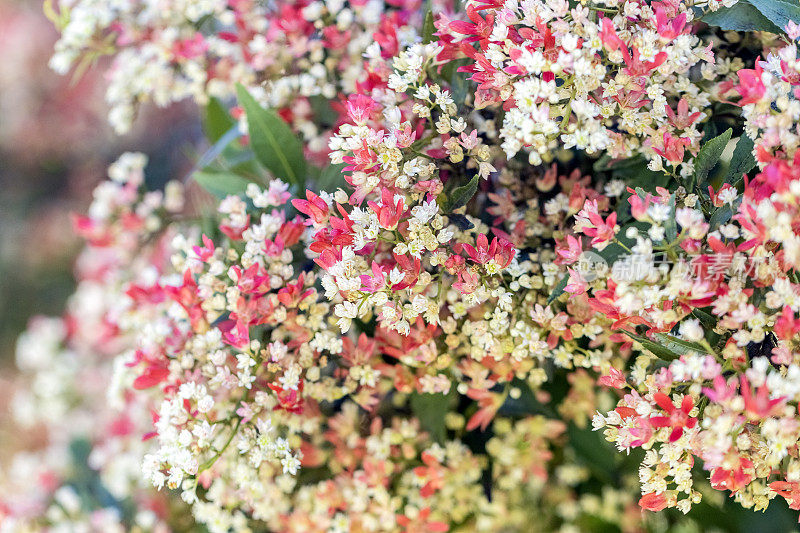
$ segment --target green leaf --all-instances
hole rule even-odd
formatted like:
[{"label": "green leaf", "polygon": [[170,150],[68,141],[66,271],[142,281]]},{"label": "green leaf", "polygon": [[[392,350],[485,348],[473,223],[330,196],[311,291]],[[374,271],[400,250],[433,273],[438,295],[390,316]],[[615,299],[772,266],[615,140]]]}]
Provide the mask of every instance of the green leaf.
[{"label": "green leaf", "polygon": [[[716,11],[709,12],[702,16],[700,20],[712,26],[716,26],[724,30],[728,30],[748,32],[755,31],[766,31],[774,33],[781,33],[781,30],[765,16],[753,5],[744,0],[741,0],[729,8],[721,7]],[[771,2],[774,0],[766,0]]]},{"label": "green leaf", "polygon": [[241,84],[237,84],[237,91],[239,99],[246,113],[251,145],[258,161],[276,177],[303,188],[305,183],[306,173],[306,165],[301,142],[288,125],[272,110],[262,108]]},{"label": "green leaf", "polygon": [[565,292],[565,288],[568,284],[569,276],[565,275],[556,285],[547,300],[546,305],[549,305],[559,297]]},{"label": "green leaf", "polygon": [[426,14],[423,26],[422,36],[422,40],[423,44],[427,44],[433,41],[435,31],[436,31],[433,14],[430,9]]},{"label": "green leaf", "polygon": [[683,340],[667,334],[661,333],[655,333],[655,337],[662,343],[664,347],[673,352],[682,355],[692,352],[699,353],[707,353],[707,350],[699,344]]},{"label": "green leaf", "polygon": [[700,319],[703,324],[706,328],[713,329],[717,324],[718,319],[713,315],[707,311],[699,308],[695,308],[692,312],[696,317]]},{"label": "green leaf", "polygon": [[597,172],[631,170],[640,170],[642,166],[646,168],[647,162],[644,157],[638,154],[635,156],[625,159],[614,159],[610,154],[605,154],[593,164],[593,170]]},{"label": "green leaf", "polygon": [[768,19],[780,30],[772,33],[782,33],[789,21],[800,23],[800,5],[797,1],[781,0],[748,0],[750,4],[756,7],[760,13]]},{"label": "green leaf", "polygon": [[737,143],[732,157],[728,171],[724,179],[725,183],[737,184],[743,179],[743,175],[753,169],[756,165],[756,161],[753,155],[754,141],[744,133]]},{"label": "green leaf", "polygon": [[332,192],[346,184],[343,173],[346,164],[342,163],[343,164],[331,164],[323,169],[317,181],[319,187],[319,191],[323,191]]},{"label": "green leaf", "polygon": [[680,354],[673,351],[668,348],[650,340],[645,337],[631,333],[627,331],[623,330],[624,333],[634,340],[638,342],[648,351],[660,359],[668,362],[679,358]]},{"label": "green leaf", "polygon": [[716,209],[712,215],[709,222],[710,227],[708,231],[714,231],[724,224],[731,220],[733,213],[731,206],[725,205]]},{"label": "green leaf", "polygon": [[205,133],[207,137],[212,144],[216,143],[229,131],[236,126],[236,121],[229,115],[228,111],[219,99],[212,97],[206,106],[203,124]]},{"label": "green leaf", "polygon": [[442,69],[441,76],[444,83],[449,84],[451,95],[456,105],[460,105],[464,104],[466,98],[470,88],[470,83],[467,78],[470,74],[462,72],[458,72],[458,68],[465,65],[467,61],[463,59],[449,61]]},{"label": "green leaf", "polygon": [[732,135],[732,129],[729,128],[722,134],[710,140],[703,145],[694,161],[695,169],[695,185],[702,186],[706,183],[708,176],[710,172],[719,160]]},{"label": "green leaf", "polygon": [[571,423],[568,427],[567,433],[569,445],[573,450],[579,463],[591,470],[594,475],[608,485],[615,483],[615,479],[619,474],[619,469],[617,463],[619,456],[615,452],[610,443],[604,439],[601,433],[593,431],[589,428],[581,429]]},{"label": "green leaf", "polygon": [[449,212],[459,208],[467,204],[473,197],[476,194],[480,178],[479,174],[475,174],[467,184],[456,188],[450,193],[447,206],[447,211]]},{"label": "green leaf", "polygon": [[410,406],[413,413],[419,420],[422,428],[430,434],[431,438],[437,442],[442,443],[446,438],[445,416],[452,406],[455,399],[455,389],[451,387],[449,394],[428,394],[412,393],[410,397]]},{"label": "green leaf", "polygon": [[230,195],[243,197],[250,181],[235,174],[229,173],[217,173],[202,171],[198,171],[193,174],[193,179],[205,190],[219,199],[223,199]]},{"label": "green leaf", "polygon": [[333,126],[339,118],[339,114],[330,106],[330,100],[320,95],[314,95],[309,98],[315,120],[316,121],[324,125]]}]

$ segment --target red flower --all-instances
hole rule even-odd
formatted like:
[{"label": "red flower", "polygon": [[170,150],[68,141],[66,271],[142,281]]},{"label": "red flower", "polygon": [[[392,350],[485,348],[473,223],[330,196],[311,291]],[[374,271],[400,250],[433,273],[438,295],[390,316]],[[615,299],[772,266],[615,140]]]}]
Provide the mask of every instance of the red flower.
[{"label": "red flower", "polygon": [[757,419],[772,416],[786,402],[785,398],[770,399],[769,391],[766,384],[762,384],[757,390],[755,394],[752,393],[748,379],[743,374],[740,378],[741,386],[740,390],[744,403],[745,411],[753,418]]},{"label": "red flower", "polygon": [[669,161],[678,163],[683,161],[684,157],[685,147],[691,144],[691,141],[687,138],[674,137],[670,132],[664,132],[663,137],[663,148],[654,147],[653,149],[655,152]]},{"label": "red flower", "polygon": [[146,367],[142,374],[135,379],[133,383],[133,387],[138,390],[146,389],[157,385],[167,379],[169,375],[169,369],[165,366],[158,366],[153,364],[153,365]]},{"label": "red flower", "polygon": [[800,483],[796,482],[780,481],[777,481],[770,483],[769,487],[778,494],[784,497],[789,505],[790,508],[794,510],[800,510]]},{"label": "red flower", "polygon": [[729,470],[722,468],[716,468],[712,470],[710,480],[712,487],[718,490],[729,490],[735,492],[746,486],[754,477],[753,463],[748,459],[739,457],[738,460],[738,466],[734,469]]},{"label": "red flower", "polygon": [[650,417],[649,421],[652,426],[657,428],[664,427],[671,427],[672,431],[669,438],[669,442],[674,442],[681,438],[683,434],[684,428],[691,429],[696,425],[698,419],[688,416],[694,405],[692,396],[684,396],[680,408],[676,408],[670,398],[665,393],[657,392],[652,396],[657,405],[666,412],[670,416],[658,416]]},{"label": "red flower", "polygon": [[370,201],[368,203],[369,207],[376,213],[381,227],[385,229],[394,230],[405,211],[403,198],[398,198],[395,202],[393,193],[388,189],[384,188],[381,192],[381,197],[382,205],[378,205],[376,202]]},{"label": "red flower", "polygon": [[473,5],[468,5],[466,10],[469,18],[472,22],[458,21],[452,21],[449,28],[454,32],[469,36],[462,41],[465,42],[473,42],[481,40],[487,40],[493,31],[494,21],[494,13],[487,14],[487,19],[483,19]]},{"label": "red flower", "polygon": [[272,384],[268,384],[268,387],[276,394],[279,404],[274,407],[273,410],[283,410],[295,414],[299,414],[303,412],[303,402],[302,393],[304,386],[304,381],[301,380],[298,385],[297,390],[291,389],[287,390],[278,385]]},{"label": "red flower", "polygon": [[653,492],[644,495],[640,498],[639,503],[640,507],[644,509],[656,512],[660,511],[667,507],[666,495],[663,493],[657,493]]},{"label": "red flower", "polygon": [[329,207],[325,200],[311,191],[306,189],[306,194],[307,200],[296,199],[292,200],[292,204],[298,211],[307,215],[317,224],[323,224],[327,219],[329,215]]},{"label": "red flower", "polygon": [[702,116],[702,112],[696,112],[688,115],[688,102],[685,98],[681,98],[677,107],[678,113],[676,114],[669,105],[665,105],[666,112],[670,123],[678,129],[684,129],[688,128]]},{"label": "red flower", "polygon": [[471,260],[480,264],[485,264],[493,259],[502,268],[507,267],[511,262],[516,252],[512,245],[504,239],[498,240],[497,236],[489,244],[486,234],[481,234],[477,236],[476,248],[469,244],[457,244],[456,246],[465,251]]}]

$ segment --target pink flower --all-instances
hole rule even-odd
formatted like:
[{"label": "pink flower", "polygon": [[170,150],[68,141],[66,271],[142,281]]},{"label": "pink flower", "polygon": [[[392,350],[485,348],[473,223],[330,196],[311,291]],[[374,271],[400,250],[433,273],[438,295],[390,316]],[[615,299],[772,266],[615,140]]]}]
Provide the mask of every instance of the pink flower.
[{"label": "pink flower", "polygon": [[766,88],[761,79],[763,69],[758,61],[755,69],[743,69],[738,71],[737,74],[740,83],[734,88],[742,96],[737,105],[744,106],[748,104],[755,103],[762,99],[766,91]]},{"label": "pink flower", "polygon": [[748,379],[743,375],[740,376],[741,388],[741,395],[744,401],[745,410],[753,419],[766,418],[775,414],[777,410],[781,408],[786,401],[785,398],[770,399],[770,394],[766,384],[761,385],[753,395]]},{"label": "pink flower", "polygon": [[574,295],[583,294],[588,290],[588,284],[579,272],[573,269],[568,269],[569,276],[567,284],[564,289],[567,292]]},{"label": "pink flower", "polygon": [[385,275],[382,268],[377,262],[373,262],[371,268],[373,275],[371,276],[364,274],[360,275],[360,279],[362,284],[361,291],[373,293],[381,290],[386,286]]},{"label": "pink flower", "polygon": [[796,510],[800,510],[800,483],[796,482],[782,481],[777,481],[770,483],[769,487],[778,494],[785,498],[791,509]]},{"label": "pink flower", "polygon": [[670,41],[675,39],[679,36],[683,34],[686,24],[686,13],[682,13],[676,17],[669,17],[664,9],[660,7],[655,9],[655,14],[658,34],[664,39]]},{"label": "pink flower", "polygon": [[208,49],[208,44],[205,40],[202,34],[198,32],[191,38],[177,41],[173,47],[173,53],[177,58],[186,59],[192,59],[203,55]]},{"label": "pink flower", "polygon": [[593,237],[591,244],[597,249],[602,250],[615,236],[617,229],[616,223],[617,219],[617,213],[613,211],[605,220],[599,215],[597,200],[587,200],[582,210],[576,214],[576,229],[588,236]]},{"label": "pink flower", "polygon": [[676,114],[669,105],[665,105],[665,109],[670,123],[678,129],[687,129],[693,124],[702,116],[701,112],[688,113],[688,102],[685,98],[681,98],[677,107],[678,113]]},{"label": "pink flower", "polygon": [[502,268],[507,267],[511,262],[516,252],[512,245],[504,239],[499,240],[495,236],[490,245],[486,234],[479,234],[477,238],[475,247],[469,244],[461,244],[455,245],[465,251],[470,259],[479,264],[486,264],[492,259]]},{"label": "pink flower", "polygon": [[661,148],[654,147],[653,149],[657,154],[674,163],[679,163],[683,161],[685,152],[685,147],[691,144],[691,141],[687,138],[674,137],[670,132],[664,132],[663,137],[663,147]]},{"label": "pink flower", "polygon": [[628,200],[631,206],[631,215],[637,220],[644,220],[649,206],[652,200],[652,195],[649,193],[646,194],[645,198],[641,198],[634,190]]},{"label": "pink flower", "polygon": [[717,403],[721,403],[734,398],[737,394],[737,387],[735,382],[735,378],[730,381],[726,381],[722,375],[719,375],[714,378],[713,382],[714,388],[712,389],[704,387],[703,392],[709,399]]},{"label": "pink flower", "polygon": [[458,273],[459,280],[451,285],[462,294],[472,294],[480,285],[480,279],[477,274],[468,270],[463,270]]},{"label": "pink flower", "polygon": [[555,263],[571,264],[577,261],[582,253],[582,244],[580,239],[568,234],[566,238],[566,248],[561,247],[556,249],[556,253],[561,257]]},{"label": "pink flower", "polygon": [[774,328],[775,335],[780,339],[788,341],[792,340],[800,331],[800,319],[796,319],[793,311],[790,306],[785,305],[780,316],[776,322]]},{"label": "pink flower", "polygon": [[363,94],[354,94],[349,96],[346,106],[348,114],[350,117],[356,124],[361,125],[365,124],[369,119],[372,112],[377,106],[377,105],[373,99]]},{"label": "pink flower", "polygon": [[598,384],[611,387],[620,389],[624,388],[627,384],[625,376],[622,372],[612,366],[609,370],[608,374],[601,376],[598,380]]},{"label": "pink flower", "polygon": [[624,41],[616,33],[613,22],[610,18],[606,17],[602,19],[602,29],[600,35],[601,40],[608,50],[613,51],[622,50],[624,54],[628,54],[628,48]]},{"label": "pink flower", "polygon": [[206,262],[214,255],[215,249],[213,241],[203,233],[202,237],[203,247],[199,246],[194,246],[193,249],[194,252],[198,257],[201,261]]}]

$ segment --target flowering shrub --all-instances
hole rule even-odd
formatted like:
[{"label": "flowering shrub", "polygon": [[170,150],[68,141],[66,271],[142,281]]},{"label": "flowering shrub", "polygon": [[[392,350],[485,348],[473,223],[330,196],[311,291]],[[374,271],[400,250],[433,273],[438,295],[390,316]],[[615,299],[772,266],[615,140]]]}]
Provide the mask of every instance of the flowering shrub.
[{"label": "flowering shrub", "polygon": [[[190,97],[204,108],[209,147],[187,185],[174,181],[158,192],[144,188],[145,156],[128,152],[112,165],[87,214],[75,217],[75,228],[87,243],[77,267],[78,286],[62,318],[36,318],[18,342],[18,365],[25,374],[13,406],[20,424],[43,424],[50,446],[39,455],[19,454],[11,462],[0,506],[4,530],[184,530],[195,520],[211,531],[499,531],[660,530],[694,521],[696,527],[729,527],[723,518],[689,513],[702,499],[718,507],[726,497],[757,511],[781,501],[800,510],[800,151],[799,7],[788,1],[558,0],[435,2],[428,8],[415,1],[283,2],[224,1],[152,3],[79,0],[45,5],[62,34],[51,63],[59,72],[112,53],[107,92],[113,126],[124,132],[144,102],[160,105]],[[77,475],[70,453],[90,468]],[[604,439],[625,454],[606,455]],[[198,186],[215,205],[195,198]]]}]

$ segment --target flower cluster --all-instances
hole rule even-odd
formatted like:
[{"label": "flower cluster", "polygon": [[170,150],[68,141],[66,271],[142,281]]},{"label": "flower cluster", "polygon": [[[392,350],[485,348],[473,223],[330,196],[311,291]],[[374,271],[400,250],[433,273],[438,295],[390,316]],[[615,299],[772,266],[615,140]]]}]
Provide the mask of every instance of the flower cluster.
[{"label": "flower cluster", "polygon": [[[48,470],[39,498],[21,495],[0,504],[14,527],[114,519],[122,527],[181,529],[184,519],[201,522],[211,531],[528,531],[534,522],[546,531],[579,531],[610,524],[624,531],[644,531],[649,521],[640,511],[676,507],[688,516],[664,515],[665,526],[711,527],[689,509],[715,489],[748,508],[763,509],[778,496],[800,510],[800,276],[800,158],[797,154],[798,26],[766,11],[766,34],[720,33],[758,3],[618,0],[574,4],[561,0],[471,1],[427,12],[410,2],[186,3],[164,10],[133,3],[93,10],[94,2],[79,2],[52,15],[64,26],[54,63],[64,66],[103,43],[116,55],[112,68],[113,118],[124,126],[136,102],[218,98],[208,128],[241,123],[215,138],[185,201],[179,184],[146,193],[143,155],[127,154],[114,164],[86,216],[76,217],[76,228],[89,244],[79,263],[79,285],[64,319],[37,319],[19,341],[19,367],[33,379],[14,404],[20,422],[44,424],[52,433],[50,449],[62,452],[84,434],[91,440],[89,465],[113,496],[112,504],[80,507],[67,474]],[[199,200],[196,184],[218,198],[212,210]],[[631,457],[620,458],[603,438]],[[241,108],[228,99],[237,88]]]},{"label": "flower cluster", "polygon": [[[465,8],[470,21],[454,20],[443,30],[452,38],[442,53],[454,58],[464,53],[470,60],[463,68],[477,84],[474,107],[501,106],[505,112],[500,133],[503,148],[510,158],[524,148],[532,165],[541,164],[557,148],[576,148],[590,154],[607,153],[615,157],[628,157],[640,151],[648,156],[655,171],[666,164],[688,170],[684,164],[685,150],[696,153],[702,133],[696,128],[711,100],[707,85],[721,81],[711,45],[692,33],[693,6],[685,2],[595,2],[590,5],[540,0],[531,2],[490,4],[470,1]],[[695,65],[702,65],[703,77],[695,80],[689,73]]]}]

